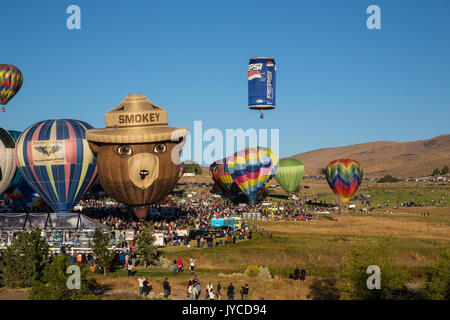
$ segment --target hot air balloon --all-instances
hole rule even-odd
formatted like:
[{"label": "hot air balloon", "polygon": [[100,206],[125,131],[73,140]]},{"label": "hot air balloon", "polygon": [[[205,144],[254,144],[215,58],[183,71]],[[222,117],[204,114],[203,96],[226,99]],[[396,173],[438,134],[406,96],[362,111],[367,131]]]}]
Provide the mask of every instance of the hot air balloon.
[{"label": "hot air balloon", "polygon": [[[5,200],[11,202],[16,205],[24,205],[35,192],[28,184],[21,174],[20,170],[16,170],[15,174],[10,184],[6,190],[5,189],[4,198]],[[21,132],[13,130],[8,130],[9,133],[15,142],[16,142],[21,133]]]},{"label": "hot air balloon", "polygon": [[262,189],[268,186],[269,182],[276,174],[278,167],[278,157],[271,149],[262,147],[251,147],[238,152],[227,158],[225,166],[226,166],[234,182],[242,191],[246,196],[251,204],[255,203]]},{"label": "hot air balloon", "polygon": [[0,105],[2,105],[2,111],[5,112],[5,106],[15,95],[20,89],[22,85],[23,81],[23,77],[21,71],[16,67],[12,65],[0,64]]},{"label": "hot air balloon", "polygon": [[92,126],[85,122],[77,120],[62,119],[64,120],[48,120],[35,123],[24,131],[20,136],[16,144],[16,161],[20,171],[30,186],[41,196],[44,201],[58,213],[69,213],[75,205],[94,182],[97,175],[96,159],[89,147],[85,134]]},{"label": "hot air balloon", "polygon": [[363,174],[363,170],[361,166],[357,161],[350,159],[338,159],[329,163],[326,170],[326,178],[330,186],[334,193],[340,197],[343,202],[348,202],[351,196],[355,193],[359,186],[362,180]]},{"label": "hot air balloon", "polygon": [[187,127],[168,127],[168,111],[154,104],[146,96],[139,94],[128,95],[118,106],[105,113],[105,129],[89,129],[86,135],[91,149],[97,157],[100,181],[105,191],[109,196],[126,205],[133,206],[144,206],[155,203],[163,199],[173,190],[180,178],[180,152],[188,134]]},{"label": "hot air balloon", "polygon": [[14,162],[14,153],[15,143],[12,137],[8,131],[1,127],[0,128],[0,195],[9,187],[17,169],[16,165]]},{"label": "hot air balloon", "polygon": [[[35,192],[29,185],[24,178],[21,182],[18,186],[17,184],[14,189],[8,188],[5,192],[3,196],[4,199],[12,204],[19,206],[25,205],[31,198],[35,193]],[[19,171],[21,170],[16,170]]]},{"label": "hot air balloon", "polygon": [[183,166],[183,163],[180,163],[179,176],[180,178],[183,174],[183,168],[184,170]]},{"label": "hot air balloon", "polygon": [[303,163],[299,160],[295,159],[282,159],[279,163],[279,167],[277,172],[275,178],[283,189],[290,194],[296,190],[304,175],[304,167]]},{"label": "hot air balloon", "polygon": [[250,59],[248,66],[248,105],[249,109],[255,109],[261,112],[260,118],[263,119],[263,110],[270,110],[275,108],[276,96],[276,66],[274,58],[262,57],[256,57]]},{"label": "hot air balloon", "polygon": [[225,193],[231,194],[235,194],[240,192],[240,191],[239,187],[235,184],[225,164],[226,162],[226,158],[222,160],[217,164],[217,166],[218,174],[221,187],[224,189]]},{"label": "hot air balloon", "polygon": [[210,165],[209,170],[210,175],[214,182],[213,191],[218,191],[216,192],[225,191],[225,187],[222,184],[219,178],[220,175],[219,170],[219,166],[217,162],[215,161]]}]

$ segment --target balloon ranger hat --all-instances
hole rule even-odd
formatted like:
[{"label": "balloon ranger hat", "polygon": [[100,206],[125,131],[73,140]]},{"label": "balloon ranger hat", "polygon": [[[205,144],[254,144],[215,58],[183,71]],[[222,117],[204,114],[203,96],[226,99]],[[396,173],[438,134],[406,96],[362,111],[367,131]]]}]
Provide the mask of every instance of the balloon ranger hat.
[{"label": "balloon ranger hat", "polygon": [[143,94],[130,94],[117,106],[105,114],[105,129],[92,129],[87,131],[86,137],[88,141],[100,143],[120,144],[125,143],[145,143],[161,141],[175,141],[187,135],[189,130],[185,127],[168,127],[168,114],[166,110],[154,104]]}]

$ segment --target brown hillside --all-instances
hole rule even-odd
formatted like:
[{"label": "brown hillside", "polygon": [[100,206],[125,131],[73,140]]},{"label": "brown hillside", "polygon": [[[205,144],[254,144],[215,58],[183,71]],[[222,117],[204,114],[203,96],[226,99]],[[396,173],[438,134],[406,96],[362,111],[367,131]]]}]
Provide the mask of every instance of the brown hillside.
[{"label": "brown hillside", "polygon": [[340,158],[351,158],[360,162],[363,167],[365,177],[380,177],[388,174],[397,177],[416,177],[429,176],[436,167],[440,169],[445,165],[450,166],[450,133],[426,140],[422,140],[410,142],[397,142],[381,141],[354,145],[332,148],[321,149],[295,155],[291,157],[301,160],[305,166],[305,173],[311,175],[319,174],[321,169],[327,166],[330,161]]}]

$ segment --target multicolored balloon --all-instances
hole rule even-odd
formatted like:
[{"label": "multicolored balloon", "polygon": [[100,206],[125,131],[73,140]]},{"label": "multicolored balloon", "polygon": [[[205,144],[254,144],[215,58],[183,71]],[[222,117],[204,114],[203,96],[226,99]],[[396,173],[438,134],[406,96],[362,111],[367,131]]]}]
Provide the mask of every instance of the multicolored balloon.
[{"label": "multicolored balloon", "polygon": [[340,196],[343,202],[348,202],[351,196],[356,192],[358,188],[361,183],[363,175],[363,170],[361,166],[357,161],[350,159],[338,159],[329,163],[326,170],[326,178],[331,188],[336,195]]},{"label": "multicolored balloon", "polygon": [[83,121],[64,119],[62,120],[48,120],[35,123],[24,131],[20,136],[16,144],[16,161],[21,173],[29,184],[56,213],[69,213],[96,179],[97,173],[96,159],[90,149],[85,136],[87,130],[93,127]]},{"label": "multicolored balloon", "polygon": [[216,161],[212,163],[209,168],[209,173],[213,181],[216,186],[213,190],[219,190],[224,191],[225,189],[220,180],[219,166],[217,162]]},{"label": "multicolored balloon", "polygon": [[292,159],[284,159],[280,160],[278,170],[275,176],[275,178],[283,189],[290,194],[296,190],[304,175],[304,167],[303,163],[299,160],[290,158]]},{"label": "multicolored balloon", "polygon": [[278,157],[271,149],[262,147],[251,147],[238,152],[227,158],[225,165],[234,182],[242,191],[246,196],[251,204],[255,203],[262,189],[266,188],[277,172],[279,162]]},{"label": "multicolored balloon", "polygon": [[180,163],[179,176],[180,178],[183,174],[183,168],[184,170],[183,166],[183,163]]},{"label": "multicolored balloon", "polygon": [[[12,192],[14,189],[25,181],[23,177],[20,172],[20,170],[16,170],[15,174],[10,184],[5,192]],[[21,132],[13,130],[8,130],[9,134],[10,134],[14,141],[14,143],[16,142],[21,133]]]},{"label": "multicolored balloon", "polygon": [[23,77],[21,71],[16,67],[12,65],[4,64],[0,64],[0,105],[2,105],[2,111],[5,112],[5,106],[16,94],[20,89],[22,85],[23,81]]},{"label": "multicolored balloon", "polygon": [[219,179],[220,184],[226,193],[233,194],[239,193],[240,191],[239,187],[235,184],[227,168],[226,163],[226,158],[217,163],[217,167]]},{"label": "multicolored balloon", "polygon": [[15,143],[13,138],[7,130],[1,127],[0,128],[0,195],[9,187],[15,175],[17,168],[14,162],[14,153]]},{"label": "multicolored balloon", "polygon": [[[28,203],[31,198],[35,193],[35,192],[29,185],[26,181],[25,179],[22,179],[21,183],[18,185],[13,189],[8,188],[5,192],[3,196],[4,200],[5,200],[11,204],[18,205],[18,206],[25,205]],[[19,171],[21,170],[16,170]]]}]

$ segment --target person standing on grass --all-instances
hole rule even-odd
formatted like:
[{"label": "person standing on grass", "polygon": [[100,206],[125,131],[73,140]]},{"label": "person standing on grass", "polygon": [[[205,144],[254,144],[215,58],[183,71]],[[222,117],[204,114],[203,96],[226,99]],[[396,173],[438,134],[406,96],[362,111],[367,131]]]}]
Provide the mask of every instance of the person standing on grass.
[{"label": "person standing on grass", "polygon": [[194,288],[193,284],[191,280],[189,280],[188,285],[188,294],[189,300],[194,300]]},{"label": "person standing on grass", "polygon": [[144,284],[145,278],[141,277],[139,277],[138,280],[139,290],[139,294],[142,295],[143,295],[144,291]]},{"label": "person standing on grass", "polygon": [[301,281],[305,281],[306,276],[306,272],[303,268],[300,272],[300,279]]},{"label": "person standing on grass", "polygon": [[193,273],[194,273],[195,263],[195,259],[192,257],[190,257],[190,272]]},{"label": "person standing on grass", "polygon": [[170,294],[170,289],[171,291],[170,285],[168,281],[168,278],[166,277],[163,283],[164,294],[164,298],[166,298],[167,299]]},{"label": "person standing on grass", "polygon": [[175,260],[173,260],[173,273],[176,274],[178,273],[178,268],[177,261]]},{"label": "person standing on grass", "polygon": [[213,290],[210,290],[209,293],[209,300],[214,300],[215,299],[215,295]]},{"label": "person standing on grass", "polygon": [[230,284],[227,289],[227,292],[228,300],[234,300],[234,287],[231,281]]},{"label": "person standing on grass", "polygon": [[133,266],[131,262],[132,261],[129,261],[127,266],[128,276],[131,276],[132,274]]},{"label": "person standing on grass", "polygon": [[151,292],[152,288],[152,286],[150,286],[148,281],[145,277],[144,279],[143,286],[143,295],[146,296]]},{"label": "person standing on grass", "polygon": [[300,271],[297,265],[296,268],[294,271],[294,280],[299,280],[300,275]]},{"label": "person standing on grass", "polygon": [[248,284],[244,284],[246,285],[242,287],[240,293],[241,291],[242,299],[243,300],[248,300],[248,295],[249,289]]},{"label": "person standing on grass", "polygon": [[217,285],[217,293],[216,293],[218,300],[221,300],[222,296],[221,291],[221,285],[220,280]]},{"label": "person standing on grass", "polygon": [[207,301],[210,297],[210,291],[214,290],[213,289],[213,285],[211,284],[211,280],[206,287],[206,299]]}]

